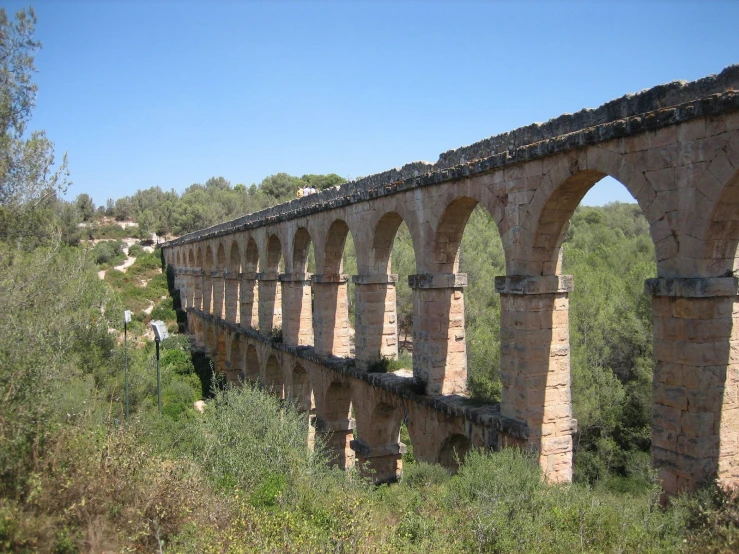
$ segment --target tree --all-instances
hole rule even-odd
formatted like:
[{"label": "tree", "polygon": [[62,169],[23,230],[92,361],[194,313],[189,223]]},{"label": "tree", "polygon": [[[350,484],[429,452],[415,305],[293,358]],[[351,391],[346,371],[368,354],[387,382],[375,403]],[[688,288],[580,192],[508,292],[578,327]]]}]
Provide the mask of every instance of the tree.
[{"label": "tree", "polygon": [[33,39],[36,18],[33,8],[17,12],[15,23],[9,19],[5,9],[0,9],[0,213],[7,235],[20,238],[28,234],[48,233],[48,229],[41,227],[30,229],[25,225],[18,223],[29,219],[29,213],[51,200],[58,191],[64,191],[69,185],[66,154],[60,166],[55,166],[53,145],[42,131],[35,131],[26,136],[26,127],[34,107],[37,88],[31,78],[35,71],[34,57],[41,44]]},{"label": "tree", "polygon": [[93,219],[95,212],[95,206],[93,200],[87,193],[83,193],[78,195],[75,201],[75,205],[81,216],[83,221],[90,221]]},{"label": "tree", "polygon": [[327,188],[343,184],[347,180],[335,173],[323,175],[307,174],[302,176],[300,179],[319,190],[323,190]]},{"label": "tree", "polygon": [[304,187],[307,183],[299,178],[283,173],[279,173],[265,178],[260,185],[262,192],[280,200],[286,200],[294,198],[299,187]]},{"label": "tree", "polygon": [[140,214],[137,219],[139,230],[139,237],[142,239],[150,239],[156,223],[154,216],[151,210],[147,209]]},{"label": "tree", "polygon": [[220,175],[219,177],[212,177],[205,182],[205,187],[210,190],[214,189],[219,190],[231,190],[230,182]]}]

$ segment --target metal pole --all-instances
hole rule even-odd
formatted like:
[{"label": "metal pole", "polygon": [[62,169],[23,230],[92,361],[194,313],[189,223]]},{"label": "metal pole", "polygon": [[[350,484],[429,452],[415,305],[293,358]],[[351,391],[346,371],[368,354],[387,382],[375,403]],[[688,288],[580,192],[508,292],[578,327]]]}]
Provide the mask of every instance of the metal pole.
[{"label": "metal pole", "polygon": [[127,322],[124,321],[124,336],[125,376],[125,420],[128,421],[129,419],[129,387],[128,372],[127,349]]},{"label": "metal pole", "polygon": [[162,403],[161,388],[160,365],[160,351],[159,347],[160,341],[156,339],[156,355],[157,377],[157,384],[158,404],[159,414],[162,415]]}]

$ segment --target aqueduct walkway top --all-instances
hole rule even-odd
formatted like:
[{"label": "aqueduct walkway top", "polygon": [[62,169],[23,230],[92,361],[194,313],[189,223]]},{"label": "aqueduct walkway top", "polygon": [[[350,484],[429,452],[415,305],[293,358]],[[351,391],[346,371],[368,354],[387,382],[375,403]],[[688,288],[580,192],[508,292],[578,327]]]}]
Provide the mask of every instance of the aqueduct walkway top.
[{"label": "aqueduct walkway top", "polygon": [[[454,465],[453,454],[474,445],[524,444],[539,452],[540,465],[551,480],[571,479],[573,418],[571,412],[568,303],[573,278],[561,274],[560,248],[571,215],[589,188],[607,174],[621,182],[636,200],[647,218],[656,253],[657,276],[645,285],[653,300],[654,358],[652,458],[669,493],[710,478],[739,483],[739,255],[739,66],[730,66],[719,74],[689,83],[675,82],[617,99],[601,106],[519,129],[441,155],[436,163],[415,162],[184,236],[163,245],[164,259],[173,269],[191,331],[215,356],[217,367],[279,388],[316,414],[318,431],[330,431],[338,463],[349,464],[354,452],[375,467],[379,478],[392,478],[399,469],[398,425],[406,420],[417,457]],[[500,407],[472,408],[459,399],[467,384],[463,293],[467,276],[458,272],[460,240],[470,212],[479,204],[491,213],[503,239],[507,275],[494,278],[501,300],[501,370],[503,390]],[[395,316],[395,275],[391,274],[390,257],[394,236],[403,221],[412,237],[417,273],[408,278],[414,294],[413,376],[371,374],[365,370],[383,356],[398,355]],[[349,232],[357,253],[355,349],[351,358],[346,277],[342,272],[342,252]],[[317,274],[307,274],[307,252],[313,243]],[[273,327],[282,325],[283,343],[269,340]],[[353,402],[357,440],[353,440],[350,406]]]}]

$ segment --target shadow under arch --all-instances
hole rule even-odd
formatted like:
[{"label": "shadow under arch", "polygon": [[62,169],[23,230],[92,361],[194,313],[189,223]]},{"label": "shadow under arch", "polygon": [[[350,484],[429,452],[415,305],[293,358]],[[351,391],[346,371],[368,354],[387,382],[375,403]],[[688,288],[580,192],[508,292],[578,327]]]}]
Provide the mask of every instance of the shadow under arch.
[{"label": "shadow under arch", "polygon": [[442,443],[438,453],[437,462],[443,467],[449,471],[452,475],[457,473],[467,454],[472,447],[470,440],[465,436],[461,434],[454,434],[447,437]]},{"label": "shadow under arch", "polygon": [[374,483],[396,482],[402,471],[402,454],[406,452],[405,445],[400,443],[400,428],[404,415],[402,407],[380,401],[367,406],[357,406],[355,410],[357,421],[357,439],[352,441],[351,445],[356,454],[363,475],[370,477]]},{"label": "shadow under arch", "polygon": [[329,465],[347,469],[354,465],[354,453],[349,446],[353,436],[354,421],[351,416],[352,404],[352,392],[350,384],[342,381],[333,381],[327,388],[324,394],[316,396],[316,436],[324,445],[327,452]]},{"label": "shadow under arch", "polygon": [[193,276],[194,283],[193,292],[193,305],[196,310],[203,310],[203,282],[204,260],[202,249],[199,245],[197,248],[195,272]]},{"label": "shadow under arch", "polygon": [[239,383],[244,377],[244,360],[243,355],[242,340],[239,335],[233,335],[231,342],[231,346],[229,354],[229,367],[226,373],[226,378],[228,383]]},{"label": "shadow under arch", "polygon": [[258,274],[258,299],[259,321],[259,332],[267,337],[282,328],[282,309],[281,288],[279,278],[280,266],[282,262],[282,245],[278,236],[274,233],[268,236],[265,258],[264,270]]},{"label": "shadow under arch", "polygon": [[[433,235],[432,250],[425,255],[434,262],[427,264],[433,270],[432,274],[415,276],[412,280],[414,305],[413,326],[414,347],[413,352],[413,365],[414,377],[424,383],[427,394],[464,394],[468,388],[468,352],[465,307],[465,289],[468,284],[468,275],[460,272],[461,248],[468,222],[478,206],[481,214],[486,214],[485,229],[493,229],[491,240],[500,243],[499,229],[493,214],[476,198],[468,196],[457,196],[449,201],[443,208]],[[490,283],[488,290],[492,288],[493,276],[488,267],[472,276],[478,289],[482,283]]]},{"label": "shadow under arch", "polygon": [[213,307],[212,300],[213,302],[213,278],[212,273],[215,269],[213,251],[211,245],[206,246],[205,258],[205,262],[203,278],[203,305],[202,310],[207,313],[212,313]]},{"label": "shadow under arch", "polygon": [[313,345],[312,291],[310,284],[310,275],[307,271],[312,242],[310,234],[305,227],[299,227],[293,238],[291,262],[288,267],[292,272],[280,275],[283,308],[282,313],[282,332],[283,342],[295,345]]},{"label": "shadow under arch", "polygon": [[310,233],[305,227],[299,227],[294,236],[293,243],[292,266],[292,271],[295,273],[306,273],[308,265],[310,248],[312,241]]},{"label": "shadow under arch", "polygon": [[368,273],[351,277],[355,287],[356,303],[355,326],[356,331],[355,353],[358,368],[369,369],[378,363],[386,365],[386,359],[397,359],[399,355],[399,327],[407,333],[411,330],[412,306],[410,290],[407,283],[408,267],[402,277],[393,273],[393,250],[399,235],[409,236],[413,260],[413,267],[410,271],[416,271],[416,253],[414,239],[401,215],[395,211],[390,211],[381,215],[373,227],[367,265]]},{"label": "shadow under arch", "polygon": [[434,244],[434,259],[438,273],[455,273],[459,271],[460,249],[463,235],[469,219],[475,208],[479,203],[476,199],[468,197],[458,197],[451,201],[446,207],[443,212],[436,230]]},{"label": "shadow under arch", "polygon": [[296,363],[292,373],[291,396],[294,403],[299,412],[309,412],[312,408],[312,389],[309,374],[300,363]]},{"label": "shadow under arch", "polygon": [[228,264],[226,268],[228,273],[224,274],[225,286],[225,305],[224,314],[227,321],[235,323],[239,321],[240,309],[240,296],[239,292],[240,286],[240,281],[239,276],[241,269],[241,258],[239,246],[236,240],[232,240],[229,250]]},{"label": "shadow under arch", "polygon": [[350,228],[343,219],[335,219],[327,231],[322,250],[316,250],[317,269],[322,272],[312,276],[312,286],[314,297],[313,330],[316,351],[321,354],[348,357],[351,352],[351,327],[349,319],[349,295],[348,278],[343,273],[344,255],[347,239],[350,235]]},{"label": "shadow under arch", "polygon": [[723,277],[729,277],[739,275],[739,171],[737,171],[725,185],[713,211],[705,241],[704,257],[706,269],[704,273],[706,276]]},{"label": "shadow under arch", "polygon": [[256,347],[252,344],[247,344],[245,356],[245,379],[254,383],[260,381],[260,361]]},{"label": "shadow under arch", "polygon": [[276,395],[280,398],[284,398],[284,378],[282,369],[275,355],[270,355],[267,360],[265,367],[264,380],[263,384],[265,389]]},{"label": "shadow under arch", "polygon": [[257,244],[254,238],[249,235],[244,254],[239,290],[240,295],[239,320],[240,326],[247,328],[249,327],[257,329],[258,325],[258,311],[259,299],[257,281],[257,272],[259,268],[259,252]]},{"label": "shadow under arch", "polygon": [[224,245],[220,241],[216,250],[216,260],[213,272],[212,285],[213,283],[213,314],[218,318],[223,318],[225,314],[224,299],[225,301],[225,273],[227,270],[227,260]]}]

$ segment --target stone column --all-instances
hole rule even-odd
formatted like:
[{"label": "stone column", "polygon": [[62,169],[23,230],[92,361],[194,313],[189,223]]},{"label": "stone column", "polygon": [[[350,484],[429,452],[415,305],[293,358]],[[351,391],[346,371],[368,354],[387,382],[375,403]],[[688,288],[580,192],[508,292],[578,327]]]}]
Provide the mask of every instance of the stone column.
[{"label": "stone column", "polygon": [[270,336],[274,328],[281,328],[282,324],[281,303],[281,288],[277,272],[263,272],[256,274],[258,282],[258,308],[259,332],[265,336]]},{"label": "stone column", "polygon": [[180,289],[179,287],[180,297],[180,305],[182,310],[186,310],[190,305],[190,270],[187,268],[183,268],[179,270],[180,276],[179,274]]},{"label": "stone column", "polygon": [[[171,271],[173,278],[173,288],[179,293],[181,293],[182,285],[182,280],[181,269],[178,267],[173,267]],[[167,267],[167,272],[169,272],[169,267]]]},{"label": "stone column", "polygon": [[293,345],[313,345],[311,283],[311,273],[293,273],[291,274],[283,274],[279,276],[282,289],[282,320],[283,342]]},{"label": "stone column", "polygon": [[240,326],[246,328],[250,327],[255,328],[258,326],[258,304],[255,298],[256,273],[252,272],[238,274],[240,282],[239,287],[240,294],[239,317],[239,322]]},{"label": "stone column", "polygon": [[228,271],[224,271],[225,291],[225,297],[224,318],[228,321],[237,324],[240,310],[239,283],[239,273]]},{"label": "stone column", "polygon": [[213,289],[212,300],[212,312],[215,317],[220,319],[224,319],[224,299],[225,273],[218,271],[212,271],[212,285]]},{"label": "stone column", "polygon": [[648,279],[645,290],[652,295],[655,369],[653,388],[652,463],[658,468],[665,492],[673,496],[682,490],[694,490],[700,483],[716,479],[724,486],[737,486],[739,481],[739,281],[736,277],[702,278]]},{"label": "stone column", "polygon": [[463,289],[467,284],[467,274],[430,274],[408,275],[408,282],[413,291],[413,369],[414,377],[425,384],[425,392],[430,395],[449,394],[458,394],[466,391],[467,369],[465,334]]},{"label": "stone column", "polygon": [[188,308],[195,307],[195,299],[196,277],[196,269],[189,268],[187,276],[187,298]]},{"label": "stone column", "polygon": [[199,332],[198,325],[197,316],[192,312],[187,312],[187,325],[188,335],[192,338],[196,348],[202,348],[203,344],[201,333]]},{"label": "stone column", "polygon": [[398,351],[396,293],[396,285],[398,276],[394,274],[382,274],[378,275],[358,275],[351,277],[356,286],[355,291],[355,333],[355,355],[357,367],[366,370],[375,362],[383,358],[390,358],[397,359]]},{"label": "stone column", "polygon": [[212,272],[206,271],[202,271],[202,311],[208,313],[212,313],[212,299],[213,287]]},{"label": "stone column", "polygon": [[402,455],[406,453],[407,449],[406,445],[400,442],[371,446],[360,439],[350,440],[350,447],[355,452],[356,460],[360,465],[362,473],[371,478],[375,484],[387,483],[397,481],[402,472]]},{"label": "stone column", "polygon": [[192,270],[193,290],[193,305],[195,309],[203,311],[203,298],[204,272],[200,268],[196,268]]},{"label": "stone column", "polygon": [[353,439],[353,430],[355,426],[355,420],[352,418],[346,419],[346,418],[330,420],[317,416],[311,421],[315,426],[315,434],[327,448],[329,457],[329,465],[333,466],[337,466],[343,469],[349,469],[354,466],[355,456],[350,444]]},{"label": "stone column", "polygon": [[515,276],[495,277],[495,289],[501,296],[501,370],[502,390],[501,415],[528,425],[529,438],[525,443],[502,432],[498,435],[501,446],[517,445],[539,452],[539,463],[547,479],[552,482],[570,482],[572,478],[572,436],[577,424],[572,417],[570,378],[570,360],[568,294],[573,290],[572,276],[555,275],[540,277]]},{"label": "stone column", "polygon": [[313,315],[314,345],[317,353],[325,355],[333,355],[339,357],[347,357],[351,354],[350,331],[348,316],[348,309],[347,288],[348,276],[344,274],[326,275],[314,275],[312,277],[312,286],[314,294],[314,311]]}]

